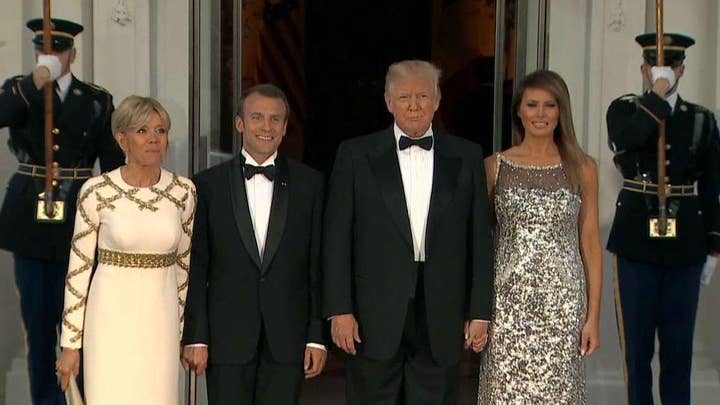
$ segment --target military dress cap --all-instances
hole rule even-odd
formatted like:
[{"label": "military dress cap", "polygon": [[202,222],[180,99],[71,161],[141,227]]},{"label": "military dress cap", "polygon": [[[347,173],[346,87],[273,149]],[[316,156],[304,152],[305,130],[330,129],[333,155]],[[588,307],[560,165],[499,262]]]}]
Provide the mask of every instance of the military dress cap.
[{"label": "military dress cap", "polygon": [[[664,66],[677,66],[681,65],[685,58],[685,49],[695,44],[695,40],[688,36],[682,34],[672,33],[665,33],[663,37],[664,55]],[[656,33],[647,33],[636,36],[635,41],[643,47],[643,57],[648,64],[655,66],[656,62],[657,49],[656,42],[657,37]]]},{"label": "military dress cap", "polygon": [[[67,20],[51,18],[51,30],[52,50],[59,52],[65,51],[73,47],[74,41],[74,37],[85,29],[82,25]],[[35,33],[32,41],[35,45],[37,50],[43,50],[43,18],[36,18],[27,22],[26,26]]]}]

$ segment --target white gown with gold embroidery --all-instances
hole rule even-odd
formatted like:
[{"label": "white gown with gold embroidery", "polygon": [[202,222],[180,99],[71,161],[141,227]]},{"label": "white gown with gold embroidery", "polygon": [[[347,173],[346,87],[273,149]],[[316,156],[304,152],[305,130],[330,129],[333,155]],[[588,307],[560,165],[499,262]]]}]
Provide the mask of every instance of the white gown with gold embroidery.
[{"label": "white gown with gold embroidery", "polygon": [[[62,347],[83,348],[84,388],[87,405],[133,404],[178,405],[178,377],[180,337],[187,284],[191,234],[196,200],[195,187],[189,179],[162,170],[159,182],[155,186],[143,188],[132,187],[122,180],[120,169],[87,180],[79,193],[78,208],[66,285],[61,342]],[[92,267],[96,261],[98,265],[91,279]]]}]

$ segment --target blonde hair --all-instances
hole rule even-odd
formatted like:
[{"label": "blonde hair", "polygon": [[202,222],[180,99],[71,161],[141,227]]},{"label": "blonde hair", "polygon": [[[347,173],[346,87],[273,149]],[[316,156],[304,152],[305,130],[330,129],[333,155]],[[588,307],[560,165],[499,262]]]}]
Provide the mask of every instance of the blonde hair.
[{"label": "blonde hair", "polygon": [[552,94],[558,104],[559,112],[559,122],[554,131],[553,139],[558,148],[568,178],[573,189],[581,192],[582,180],[582,167],[587,157],[578,144],[573,123],[569,92],[566,83],[558,73],[548,70],[538,70],[525,77],[516,88],[512,101],[512,111],[513,145],[518,145],[523,141],[525,134],[525,129],[519,115],[519,111],[524,93],[528,88],[545,90]]},{"label": "blonde hair", "polygon": [[431,81],[438,95],[440,94],[439,82],[442,74],[441,70],[436,66],[430,62],[421,60],[405,60],[391,64],[386,74],[385,83],[385,94],[388,95],[391,90],[392,84],[402,79],[410,77],[421,77],[426,78]]},{"label": "blonde hair", "polygon": [[168,131],[170,130],[171,122],[169,115],[163,106],[156,100],[150,97],[143,97],[135,95],[131,95],[124,99],[115,110],[112,115],[111,124],[112,133],[116,138],[120,132],[125,132],[130,129],[142,127],[152,113],[157,113]]}]

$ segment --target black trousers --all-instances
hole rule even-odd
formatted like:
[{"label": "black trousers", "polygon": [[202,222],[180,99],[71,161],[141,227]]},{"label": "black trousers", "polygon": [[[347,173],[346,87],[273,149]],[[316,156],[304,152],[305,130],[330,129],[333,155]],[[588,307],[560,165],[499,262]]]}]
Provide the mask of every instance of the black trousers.
[{"label": "black trousers", "polygon": [[260,337],[256,354],[251,361],[245,364],[214,364],[211,358],[207,373],[207,386],[209,405],[293,405],[299,402],[302,383],[304,378],[303,359],[299,358],[297,363],[281,363],[275,360],[270,350],[265,332],[263,327]]},{"label": "black trousers", "polygon": [[458,400],[458,364],[446,367],[440,366],[434,361],[429,344],[426,308],[424,296],[424,280],[421,264],[418,269],[415,297],[409,301],[401,344],[396,354],[390,360],[376,360],[368,358],[359,353],[355,356],[348,356],[347,365],[346,399],[348,405],[456,405]]},{"label": "black trousers", "polygon": [[665,267],[635,262],[618,256],[616,266],[616,306],[619,333],[624,356],[628,395],[628,404],[633,405],[653,405],[652,386],[653,381],[651,362],[655,352],[655,340],[656,332],[659,341],[660,379],[660,394],[662,403],[666,405],[690,405],[690,383],[695,322],[699,295],[701,264],[683,267]]},{"label": "black trousers", "polygon": [[50,405],[65,404],[64,396],[59,388],[55,371],[56,350],[63,306],[65,278],[68,266],[67,264],[46,261],[18,255],[14,255],[15,282],[20,298],[21,317],[25,326],[28,369],[32,403],[36,405]]}]

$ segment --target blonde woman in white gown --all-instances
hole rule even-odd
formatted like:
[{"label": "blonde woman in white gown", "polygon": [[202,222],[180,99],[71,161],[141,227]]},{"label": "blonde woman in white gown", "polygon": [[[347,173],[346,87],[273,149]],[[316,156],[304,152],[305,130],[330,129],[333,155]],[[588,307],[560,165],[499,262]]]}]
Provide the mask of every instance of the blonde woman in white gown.
[{"label": "blonde woman in white gown", "polygon": [[156,100],[132,95],[119,105],[112,118],[112,131],[127,157],[126,166],[86,181],[78,196],[78,210],[66,283],[61,342],[63,351],[56,365],[61,375],[61,384],[64,390],[71,375],[77,375],[79,367],[78,349],[83,348],[84,394],[89,405],[133,404],[178,405],[179,342],[187,286],[190,245],[196,197],[195,188],[190,180],[163,169],[161,165],[168,146],[169,115]]}]

